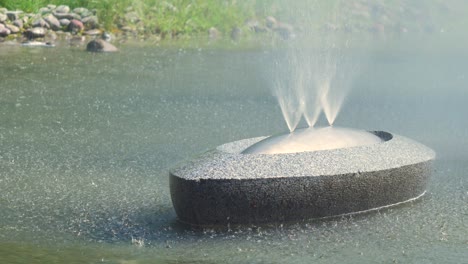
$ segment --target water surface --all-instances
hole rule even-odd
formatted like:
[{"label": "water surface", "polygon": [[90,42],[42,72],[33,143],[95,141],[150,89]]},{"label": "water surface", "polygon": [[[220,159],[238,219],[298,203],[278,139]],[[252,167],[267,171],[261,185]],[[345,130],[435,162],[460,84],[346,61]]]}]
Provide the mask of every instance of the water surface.
[{"label": "water surface", "polygon": [[[356,216],[267,226],[231,227],[221,230],[194,230],[177,223],[169,196],[168,179],[169,168],[202,152],[224,143],[244,138],[281,133],[288,130],[276,100],[272,95],[269,68],[278,51],[265,50],[223,51],[209,48],[180,49],[172,48],[123,46],[118,54],[90,54],[78,48],[58,47],[50,49],[0,45],[0,167],[0,262],[5,263],[274,263],[372,263],[376,262],[419,263],[459,263],[468,258],[468,209],[467,205],[468,135],[466,96],[468,54],[463,47],[451,48],[445,41],[413,40],[378,41],[369,52],[371,58],[356,79],[335,124],[341,126],[393,132],[415,139],[433,148],[438,156],[427,194],[420,201],[393,208]],[[325,126],[326,120],[322,117],[318,123]]]}]

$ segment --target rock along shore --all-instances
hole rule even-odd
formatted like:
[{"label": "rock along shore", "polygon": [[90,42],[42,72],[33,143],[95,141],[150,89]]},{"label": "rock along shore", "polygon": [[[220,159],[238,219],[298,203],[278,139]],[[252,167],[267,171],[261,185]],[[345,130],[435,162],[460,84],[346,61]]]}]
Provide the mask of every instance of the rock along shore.
[{"label": "rock along shore", "polygon": [[[144,19],[130,6],[119,17],[111,34],[105,31],[96,11],[81,7],[72,9],[65,5],[48,5],[33,13],[28,13],[18,10],[12,11],[5,8],[0,8],[0,42],[7,40],[15,40],[28,46],[54,46],[55,40],[66,40],[73,46],[85,46],[88,42],[91,51],[113,51],[118,50],[109,42],[122,42],[128,39],[159,41],[166,38],[178,38],[186,33],[182,30],[175,30],[163,31],[158,27]],[[213,26],[200,32],[204,31],[209,42],[224,38],[237,42],[249,35],[253,34],[270,36],[280,39],[292,39],[296,36],[316,31],[320,34],[328,32],[336,32],[345,34],[364,33],[369,33],[378,37],[407,34],[434,33],[444,33],[445,29],[438,19],[432,17],[430,13],[417,5],[407,5],[395,11],[389,3],[379,3],[369,0],[349,1],[341,8],[347,12],[341,12],[339,21],[318,20],[313,25],[309,23],[301,23],[299,19],[292,19],[294,26],[269,16],[259,18],[253,17],[222,31]],[[444,3],[433,7],[447,16],[453,15],[454,6]],[[89,43],[92,39],[96,42]]]},{"label": "rock along shore", "polygon": [[[114,36],[104,30],[95,10],[91,10],[81,7],[72,9],[66,5],[48,5],[45,7],[41,8],[35,13],[28,13],[18,10],[12,11],[5,8],[0,8],[0,42],[7,40],[16,40],[26,46],[46,46],[53,47],[56,40],[67,40],[71,46],[79,46],[87,44],[88,51],[116,51],[117,49],[110,43]],[[239,41],[245,33],[245,30],[258,34],[269,32],[283,39],[289,39],[295,37],[294,27],[287,23],[281,22],[270,16],[262,20],[252,19],[247,20],[243,26],[239,27],[233,27],[231,32],[220,32],[216,27],[212,27],[207,31],[207,36],[210,41],[219,39],[224,36],[228,36],[234,41]],[[129,25],[139,20],[135,12],[130,11],[124,16],[129,18],[128,25],[120,25],[118,35],[119,40],[129,38],[138,38],[139,32]],[[155,37],[163,38],[164,34]]]},{"label": "rock along shore", "polygon": [[[50,5],[39,9],[38,13],[27,13],[18,10],[10,11],[5,8],[0,8],[0,43],[6,39],[15,39],[21,42],[25,46],[44,46],[53,47],[55,40],[61,37],[69,42],[73,45],[80,45],[85,43],[89,39],[95,39],[99,37],[105,40],[110,40],[110,35],[103,31],[95,10],[89,10],[85,8],[76,8],[72,10],[69,6],[63,5],[58,6],[54,5]],[[89,51],[116,51],[117,49],[109,43],[98,45],[91,45]]]}]

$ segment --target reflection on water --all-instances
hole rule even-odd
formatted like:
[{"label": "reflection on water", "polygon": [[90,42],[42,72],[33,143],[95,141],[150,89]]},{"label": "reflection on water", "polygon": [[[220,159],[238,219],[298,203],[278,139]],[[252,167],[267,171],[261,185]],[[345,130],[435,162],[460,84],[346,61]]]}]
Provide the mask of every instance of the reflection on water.
[{"label": "reflection on water", "polygon": [[442,45],[421,49],[421,41],[389,48],[376,45],[367,68],[358,76],[336,125],[394,132],[417,140],[435,149],[439,159],[427,195],[418,202],[369,214],[326,220],[313,220],[295,224],[237,227],[221,230],[193,230],[176,222],[169,195],[168,169],[177,163],[223,143],[239,139],[284,132],[286,128],[276,101],[270,93],[268,76],[263,70],[280,51],[229,51],[123,47],[119,54],[91,54],[69,48],[40,49],[0,46],[0,93],[0,262],[79,262],[129,263],[166,262],[170,263],[271,262],[283,259],[298,263],[365,262],[369,260],[407,262],[457,262],[466,258],[467,210],[467,126],[464,115],[467,111],[463,98],[467,64],[466,53],[451,51]]}]

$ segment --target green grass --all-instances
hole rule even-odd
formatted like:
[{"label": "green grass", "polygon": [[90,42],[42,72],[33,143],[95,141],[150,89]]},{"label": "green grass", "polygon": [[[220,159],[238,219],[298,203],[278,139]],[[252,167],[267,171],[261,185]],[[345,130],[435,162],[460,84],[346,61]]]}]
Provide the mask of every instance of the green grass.
[{"label": "green grass", "polygon": [[[353,27],[358,30],[365,31],[377,24],[385,24],[385,29],[394,30],[400,27],[408,28],[409,32],[423,31],[429,27],[436,31],[447,30],[464,30],[468,24],[468,16],[464,15],[463,10],[468,10],[468,1],[462,0],[296,0],[292,1],[282,0],[0,0],[0,7],[5,7],[11,10],[22,10],[28,12],[37,12],[39,8],[52,4],[58,5],[65,4],[72,8],[79,7],[85,7],[89,9],[95,9],[102,24],[107,30],[119,30],[119,25],[127,25],[133,28],[141,34],[149,34],[160,33],[164,36],[170,35],[206,33],[209,28],[215,27],[227,36],[233,27],[243,27],[248,18],[258,18],[261,22],[267,15],[272,15],[283,21],[289,22],[305,30],[318,30],[325,24],[344,25]],[[358,4],[368,7],[368,16],[356,15],[353,11]],[[138,22],[128,22],[124,15],[131,10],[142,19]]]},{"label": "green grass", "polygon": [[60,5],[62,4],[70,6],[72,9],[76,7],[85,7],[89,9],[96,9],[98,16],[105,28],[112,30],[125,21],[125,13],[129,10],[136,12],[141,19],[141,22],[132,26],[143,28],[150,33],[158,32],[178,34],[179,33],[190,33],[207,31],[211,27],[215,27],[224,32],[228,32],[235,26],[242,26],[246,19],[255,15],[255,8],[267,6],[267,2],[271,2],[271,0],[250,1],[239,1],[231,0],[227,1],[217,0],[170,0],[166,1],[156,0],[20,0],[0,0],[0,7],[5,7],[11,10],[22,10],[26,12],[37,12],[38,9],[49,4]]}]

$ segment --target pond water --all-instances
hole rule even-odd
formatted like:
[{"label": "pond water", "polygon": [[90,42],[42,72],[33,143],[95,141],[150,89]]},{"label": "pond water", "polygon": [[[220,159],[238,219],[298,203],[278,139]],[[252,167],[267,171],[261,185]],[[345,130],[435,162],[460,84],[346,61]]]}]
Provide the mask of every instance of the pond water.
[{"label": "pond water", "polygon": [[[245,138],[287,132],[280,109],[270,89],[271,84],[268,70],[277,52],[269,49],[247,50],[220,50],[212,47],[184,49],[124,45],[117,54],[90,54],[81,49],[61,46],[54,48],[31,48],[1,44],[0,49],[0,215],[0,263],[337,263],[460,263],[468,259],[468,158],[467,85],[468,51],[463,47],[450,47],[450,42],[422,38],[377,41],[368,52],[369,58],[356,79],[335,124],[339,126],[388,131],[413,138],[433,148],[438,156],[427,194],[418,201],[400,206],[360,215],[292,223],[212,229],[193,229],[177,222],[169,196],[168,170],[176,164],[224,143]],[[325,125],[323,117],[318,124]]]}]

